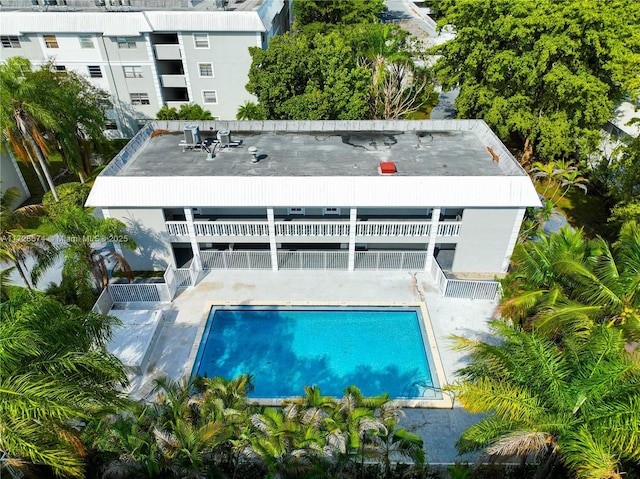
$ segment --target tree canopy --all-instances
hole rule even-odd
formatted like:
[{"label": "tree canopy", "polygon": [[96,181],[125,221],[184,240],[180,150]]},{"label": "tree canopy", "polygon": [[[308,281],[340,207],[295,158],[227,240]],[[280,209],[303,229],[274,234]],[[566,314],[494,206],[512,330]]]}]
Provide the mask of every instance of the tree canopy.
[{"label": "tree canopy", "polygon": [[[384,0],[294,0],[292,9],[296,23],[300,26],[304,26],[313,24],[322,24],[339,25],[365,23],[372,23],[377,22],[385,7]],[[320,25],[315,26],[320,29]]]},{"label": "tree canopy", "polygon": [[267,51],[256,47],[249,48],[253,60],[246,89],[258,97],[260,114],[269,119],[325,120],[349,120],[379,118],[391,119],[398,118],[420,107],[432,90],[426,87],[426,74],[415,65],[408,33],[397,27],[379,24],[358,24],[334,29],[328,33],[307,34],[303,32],[289,33],[273,38]]},{"label": "tree canopy", "polygon": [[559,462],[579,479],[622,478],[621,463],[626,460],[640,462],[640,364],[631,354],[623,353],[625,341],[622,331],[602,325],[596,326],[588,337],[568,336],[559,344],[496,321],[492,329],[500,343],[474,342],[459,338],[458,347],[470,351],[470,365],[457,372],[462,376],[451,388],[462,405],[472,413],[487,413],[486,417],[466,430],[457,444],[460,451],[483,450],[495,460],[534,457],[540,462],[535,479],[553,477],[553,472]]},{"label": "tree canopy", "polygon": [[40,293],[13,292],[11,298],[0,305],[0,410],[0,453],[3,459],[2,467],[21,467],[30,463],[49,466],[61,477],[83,477],[85,449],[81,442],[77,421],[94,419],[125,405],[116,388],[127,385],[127,381],[122,364],[103,348],[110,337],[115,319],[95,313],[83,313],[76,307],[62,305]]},{"label": "tree canopy", "polygon": [[535,156],[547,160],[562,158],[592,150],[600,138],[599,128],[610,118],[615,101],[620,100],[625,92],[637,92],[640,85],[640,3],[621,0],[586,0],[562,2],[551,0],[495,0],[483,2],[472,0],[441,0],[439,7],[444,15],[439,25],[452,24],[456,31],[455,38],[435,48],[434,52],[441,56],[435,66],[436,74],[446,90],[460,86],[460,94],[456,101],[459,118],[483,118],[505,141],[517,137],[524,145],[525,154],[523,161],[528,162]]}]

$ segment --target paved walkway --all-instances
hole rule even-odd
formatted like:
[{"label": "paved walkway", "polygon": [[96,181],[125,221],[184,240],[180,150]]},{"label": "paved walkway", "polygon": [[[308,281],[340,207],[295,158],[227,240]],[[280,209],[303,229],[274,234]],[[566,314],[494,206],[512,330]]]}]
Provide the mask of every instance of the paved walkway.
[{"label": "paved walkway", "polygon": [[[452,334],[475,338],[488,338],[488,331],[486,322],[493,314],[495,303],[477,300],[443,299],[430,283],[430,276],[424,272],[413,273],[403,272],[273,271],[234,271],[213,271],[203,278],[195,288],[181,292],[173,302],[162,306],[165,311],[165,325],[150,358],[147,373],[143,376],[132,377],[132,393],[139,397],[150,393],[153,378],[164,374],[177,380],[190,373],[193,361],[192,348],[201,334],[212,303],[243,303],[264,304],[289,302],[293,304],[352,303],[368,304],[425,302],[430,316],[447,381],[455,380],[455,371],[467,362],[464,354],[450,349]],[[418,432],[425,440],[428,458],[431,463],[450,463],[462,459],[456,456],[454,444],[463,430],[477,419],[458,407],[442,410],[408,410],[403,425]]]}]

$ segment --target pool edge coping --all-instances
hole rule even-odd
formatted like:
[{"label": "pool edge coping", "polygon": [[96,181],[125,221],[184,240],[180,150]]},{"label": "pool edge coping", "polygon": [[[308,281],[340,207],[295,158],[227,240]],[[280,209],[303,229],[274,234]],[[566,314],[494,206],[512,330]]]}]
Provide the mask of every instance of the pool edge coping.
[{"label": "pool edge coping", "polygon": [[[257,306],[302,307],[323,306],[334,307],[412,307],[419,308],[423,318],[423,324],[426,334],[439,385],[442,395],[442,399],[391,399],[402,407],[409,408],[442,409],[451,409],[455,406],[451,396],[443,390],[447,384],[446,378],[430,316],[425,302],[363,302],[341,301],[332,302],[322,301],[260,301],[213,301],[207,302],[198,327],[193,345],[187,361],[188,369],[185,374],[190,376],[194,366],[209,316],[212,307]],[[284,401],[300,397],[296,396],[289,398],[272,398],[249,399],[250,403],[257,405],[279,407]]]}]

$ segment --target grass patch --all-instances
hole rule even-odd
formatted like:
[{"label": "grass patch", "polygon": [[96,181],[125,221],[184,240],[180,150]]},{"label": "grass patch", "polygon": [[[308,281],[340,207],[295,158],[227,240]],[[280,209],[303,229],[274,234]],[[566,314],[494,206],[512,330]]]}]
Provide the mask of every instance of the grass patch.
[{"label": "grass patch", "polygon": [[570,225],[576,228],[582,228],[588,237],[593,238],[597,236],[601,236],[610,241],[615,240],[617,233],[616,228],[611,225],[608,221],[610,214],[605,198],[597,194],[588,192],[587,194],[576,188],[570,189],[563,197],[564,188],[556,189],[555,183],[549,185],[545,182],[536,182],[535,185],[537,191],[555,204],[557,209],[566,217]]}]

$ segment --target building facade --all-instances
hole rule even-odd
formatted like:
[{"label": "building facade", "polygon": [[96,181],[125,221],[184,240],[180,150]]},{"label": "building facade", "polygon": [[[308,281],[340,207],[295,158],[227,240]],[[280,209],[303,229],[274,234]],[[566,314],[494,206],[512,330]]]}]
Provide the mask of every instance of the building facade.
[{"label": "building facade", "polygon": [[251,59],[247,48],[254,46],[266,48],[270,38],[287,30],[289,22],[289,6],[286,0],[232,0],[231,4],[218,0],[43,0],[4,0],[0,13],[0,61],[13,56],[27,57],[35,66],[50,61],[60,70],[73,70],[88,78],[94,85],[110,92],[115,109],[109,113],[111,136],[131,137],[148,119],[153,119],[163,105],[179,108],[182,104],[195,103],[210,111],[214,118],[234,119],[239,106],[253,97],[245,90]]},{"label": "building facade", "polygon": [[506,271],[526,208],[541,205],[529,177],[485,123],[479,120],[445,120],[437,121],[329,121],[199,122],[199,142],[190,143],[194,124],[154,121],[142,130],[96,179],[86,205],[102,208],[103,215],[125,221],[138,248],[133,252],[122,250],[134,269],[184,268],[195,262],[204,269],[246,268],[251,269],[431,270],[434,260],[444,270],[455,274],[492,275]]}]

